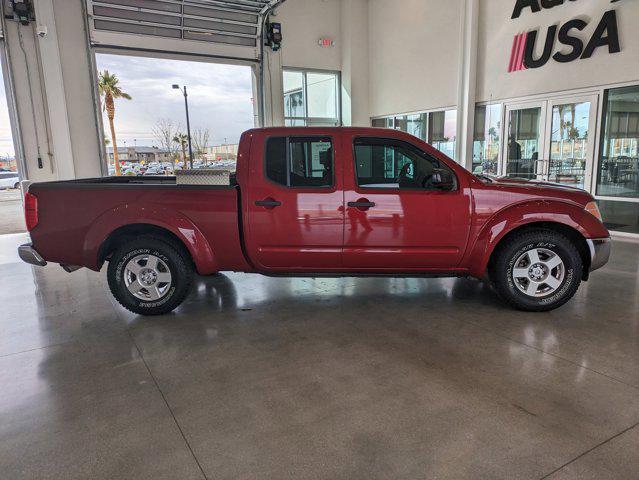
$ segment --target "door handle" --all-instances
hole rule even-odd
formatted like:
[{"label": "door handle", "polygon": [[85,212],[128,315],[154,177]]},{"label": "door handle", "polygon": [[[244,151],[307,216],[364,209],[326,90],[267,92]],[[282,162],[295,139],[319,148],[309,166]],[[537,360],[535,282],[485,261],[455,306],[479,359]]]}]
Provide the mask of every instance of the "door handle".
[{"label": "door handle", "polygon": [[271,209],[282,205],[282,203],[273,199],[270,197],[260,201],[255,201],[255,206],[260,206]]},{"label": "door handle", "polygon": [[347,203],[348,207],[361,209],[364,210],[370,208],[375,207],[376,204],[365,199],[363,199],[353,202],[349,202]]}]

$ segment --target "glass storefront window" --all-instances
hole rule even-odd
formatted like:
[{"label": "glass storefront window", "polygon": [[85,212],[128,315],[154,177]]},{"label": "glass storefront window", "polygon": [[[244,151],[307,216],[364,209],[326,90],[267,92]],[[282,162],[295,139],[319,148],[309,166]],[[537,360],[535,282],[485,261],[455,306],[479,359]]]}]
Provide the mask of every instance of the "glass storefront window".
[{"label": "glass storefront window", "polygon": [[446,111],[442,111],[372,119],[372,127],[392,128],[406,132],[419,138],[427,142],[437,149],[451,158],[455,159],[456,132],[457,124],[457,110],[450,110]]},{"label": "glass storefront window", "polygon": [[393,118],[375,118],[377,119],[372,119],[372,126],[378,128],[393,128]]},{"label": "glass storefront window", "polygon": [[[639,85],[608,90],[604,99],[604,115],[603,119],[604,131],[601,140],[600,160],[597,175],[597,183],[596,192],[598,196],[615,197],[639,198]],[[635,225],[639,204],[634,203]]]},{"label": "glass storefront window", "polygon": [[338,91],[337,80],[337,75],[332,73],[313,73],[309,72],[306,76],[308,97],[308,116],[314,118],[337,118],[337,95]]},{"label": "glass storefront window", "polygon": [[303,84],[303,73],[296,71],[284,71],[283,74],[284,99],[285,117],[288,118],[298,118],[305,117],[306,111]]},{"label": "glass storefront window", "polygon": [[597,200],[603,219],[604,223],[609,230],[628,233],[639,234],[639,203],[627,201],[609,200]]},{"label": "glass storefront window", "polygon": [[336,126],[340,124],[339,107],[339,78],[338,73],[294,70],[283,70],[284,107],[285,121],[285,126]]},{"label": "glass storefront window", "polygon": [[427,114],[416,114],[412,115],[408,115],[406,118],[406,131],[410,134],[425,141],[427,140]]},{"label": "glass storefront window", "polygon": [[590,110],[591,102],[582,102],[578,103],[564,103],[554,105],[552,109],[551,130],[551,140],[548,179],[552,182],[584,188],[586,165],[588,158],[588,145]]},{"label": "glass storefront window", "polygon": [[518,109],[508,110],[507,114],[508,140],[506,156],[506,176],[515,178],[532,179],[536,179],[539,172],[539,153],[541,140],[540,136],[541,126],[541,117],[542,111],[541,107],[531,107]]},{"label": "glass storefront window", "polygon": [[456,132],[457,124],[457,110],[449,110],[447,111],[433,112],[429,114],[428,143],[438,150],[445,154],[455,161]]},{"label": "glass storefront window", "polygon": [[475,112],[473,150],[472,173],[479,174],[497,175],[498,171],[498,164],[501,141],[501,116],[502,104],[494,104],[486,106],[477,106]]}]

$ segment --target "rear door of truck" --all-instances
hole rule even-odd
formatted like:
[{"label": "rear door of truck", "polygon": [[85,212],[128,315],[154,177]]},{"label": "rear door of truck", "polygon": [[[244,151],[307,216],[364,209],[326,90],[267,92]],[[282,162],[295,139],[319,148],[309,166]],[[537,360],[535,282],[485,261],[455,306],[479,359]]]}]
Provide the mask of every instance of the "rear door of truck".
[{"label": "rear door of truck", "polygon": [[303,270],[322,271],[341,269],[344,228],[344,217],[341,148],[341,135],[339,130],[323,129],[289,129],[263,131],[253,137],[249,164],[248,189],[244,192],[247,218],[245,234],[246,252],[259,270],[290,271]]}]

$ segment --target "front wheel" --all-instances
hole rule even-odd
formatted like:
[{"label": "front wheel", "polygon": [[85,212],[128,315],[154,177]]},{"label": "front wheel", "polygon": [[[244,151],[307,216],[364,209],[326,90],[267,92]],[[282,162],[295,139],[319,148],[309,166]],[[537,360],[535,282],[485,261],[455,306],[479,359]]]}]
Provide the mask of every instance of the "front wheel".
[{"label": "front wheel", "polygon": [[565,236],[555,231],[540,229],[526,231],[508,240],[507,244],[497,250],[490,277],[496,291],[506,302],[518,309],[529,311],[546,311],[554,309],[566,303],[576,292],[581,282],[583,266],[581,257],[575,245]]},{"label": "front wheel", "polygon": [[180,250],[169,243],[156,238],[143,236],[126,243],[115,251],[110,259],[107,274],[108,284],[113,295],[122,306],[135,313],[143,315],[158,315],[170,312],[182,303],[189,291],[193,280],[193,267],[189,258]]}]

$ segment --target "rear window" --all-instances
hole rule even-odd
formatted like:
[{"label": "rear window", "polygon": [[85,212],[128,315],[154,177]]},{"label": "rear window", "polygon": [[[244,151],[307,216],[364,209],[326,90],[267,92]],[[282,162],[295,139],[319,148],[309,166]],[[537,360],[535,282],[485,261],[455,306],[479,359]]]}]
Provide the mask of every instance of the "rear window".
[{"label": "rear window", "polygon": [[268,179],[283,186],[302,188],[323,188],[332,187],[334,183],[333,174],[334,169],[333,146],[331,137],[272,137],[267,140],[265,155],[265,174]]}]

